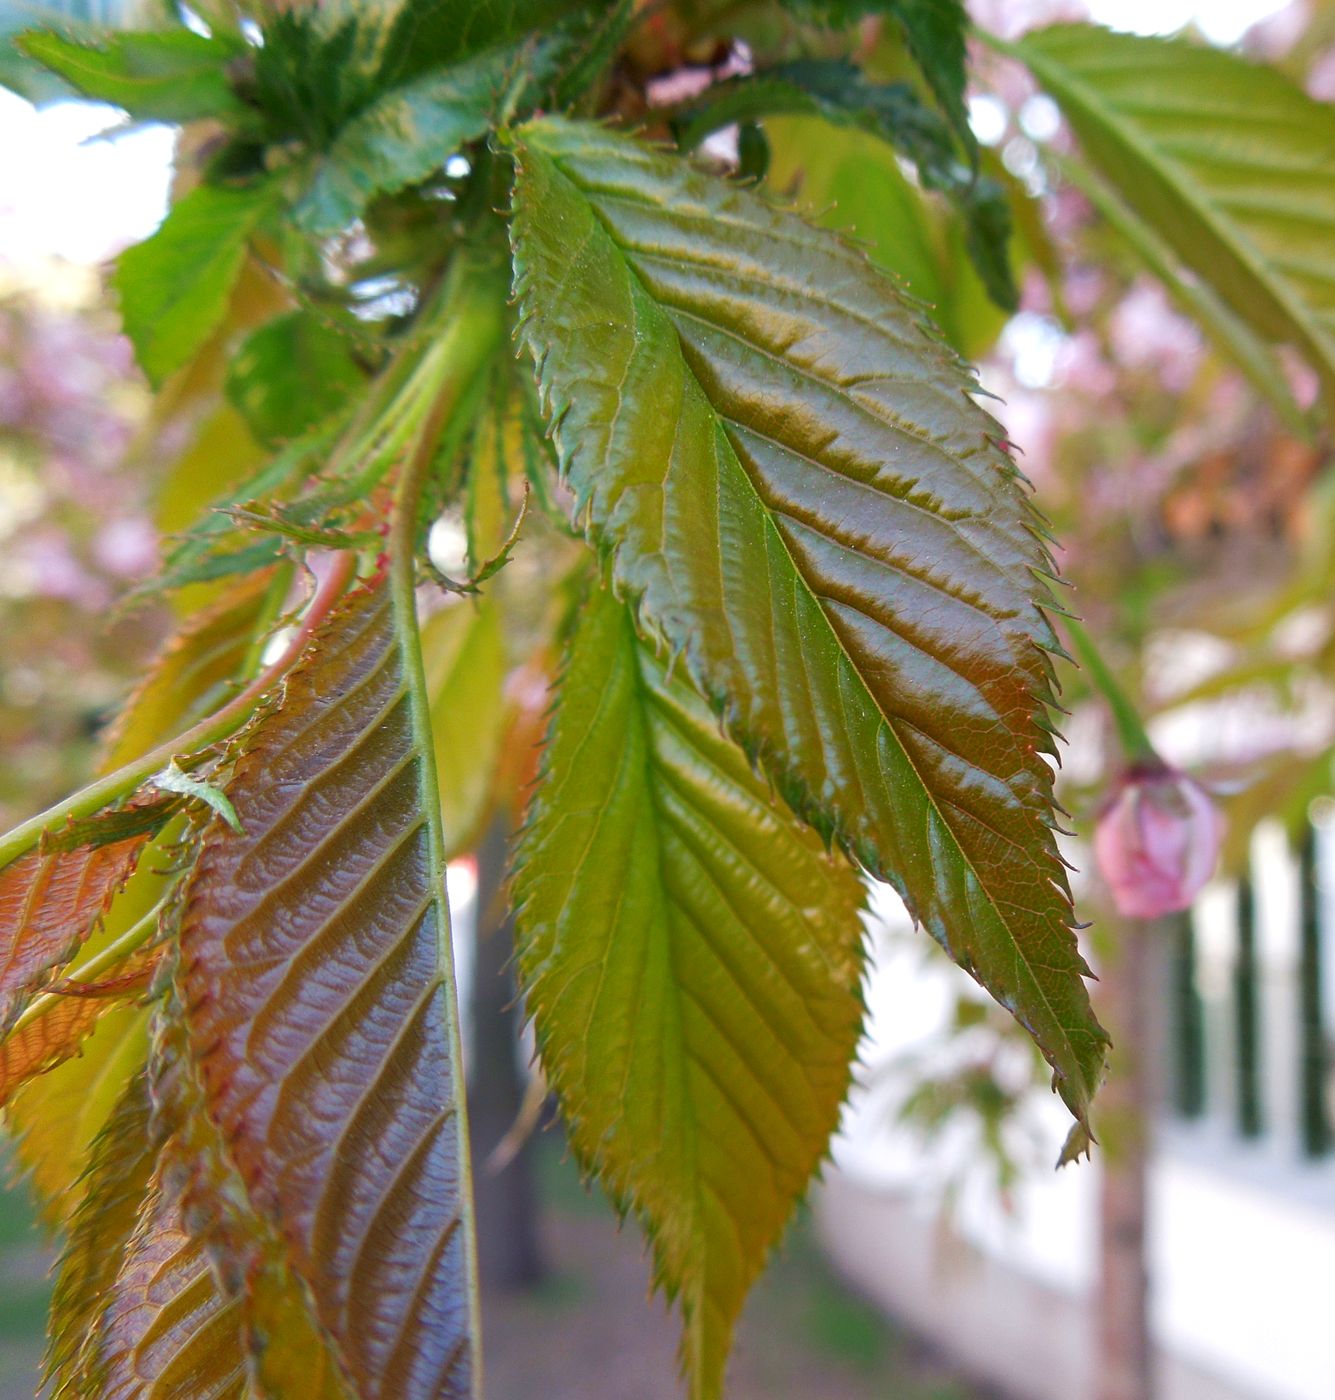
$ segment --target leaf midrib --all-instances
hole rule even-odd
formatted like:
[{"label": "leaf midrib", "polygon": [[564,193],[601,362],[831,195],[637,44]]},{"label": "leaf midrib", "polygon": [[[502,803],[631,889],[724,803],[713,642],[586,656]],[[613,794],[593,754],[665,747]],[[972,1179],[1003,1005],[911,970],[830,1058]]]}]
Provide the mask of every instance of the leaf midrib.
[{"label": "leaf midrib", "polygon": [[[1053,1005],[1024,948],[988,885],[983,881],[905,744],[851,657],[840,634],[794,558],[765,501],[720,420],[721,414],[687,362],[676,327],[624,252],[614,232],[594,202],[563,168],[558,158],[543,151],[543,157],[592,212],[632,278],[650,304],[658,308],[672,332],[682,366],[723,433],[737,471],[763,512],[766,529],[773,534],[792,570],[828,627],[841,657],[876,712],[878,725],[894,742],[964,867],[1006,934],[1038,998],[1047,1011],[1052,1025],[1065,1043],[1071,1070],[1057,1070],[1062,1079],[1068,1081],[1080,1106],[1077,1116],[1084,1121],[1091,1088],[1078,1079],[1082,1062],[1064,1020]],[[836,807],[828,813],[848,845],[846,823]],[[773,763],[789,768],[772,742],[766,745]],[[886,872],[873,870],[881,878]]]},{"label": "leaf midrib", "polygon": [[1312,351],[1326,364],[1335,369],[1335,363],[1320,325],[1304,314],[1301,302],[1296,302],[1285,282],[1271,275],[1269,263],[1235,222],[1232,237],[1228,235],[1229,224],[1216,213],[1213,205],[1175,161],[1160,155],[1152,143],[1138,134],[1133,124],[1120,119],[1081,78],[1022,42],[1008,47],[1037,75],[1043,84],[1059,93],[1065,92],[1068,103],[1096,122],[1153,171],[1157,178],[1188,207],[1220,243],[1229,248],[1281,310],[1291,325],[1300,332]]}]

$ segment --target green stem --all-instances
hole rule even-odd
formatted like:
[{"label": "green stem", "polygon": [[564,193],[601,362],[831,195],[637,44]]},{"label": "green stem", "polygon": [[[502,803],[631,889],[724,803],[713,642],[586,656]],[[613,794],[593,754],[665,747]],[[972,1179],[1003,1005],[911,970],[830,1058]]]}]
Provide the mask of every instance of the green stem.
[{"label": "green stem", "polygon": [[1148,735],[1137,710],[1111,671],[1081,623],[1066,615],[1063,624],[1077,659],[1087,672],[1094,687],[1104,698],[1112,715],[1124,757],[1129,765],[1164,766]]},{"label": "green stem", "polygon": [[315,594],[298,630],[280,656],[227,704],[189,729],[84,788],[0,837],[0,870],[36,845],[44,833],[72,819],[91,815],[133,791],[174,758],[207,748],[231,736],[244,725],[263,697],[299,657],[314,630],[322,622],[346,588],[357,566],[354,554],[337,554],[335,566]]},{"label": "green stem", "polygon": [[426,819],[431,883],[439,912],[439,950],[459,1139],[459,1186],[465,1237],[465,1269],[477,1393],[481,1393],[481,1351],[476,1244],[472,1213],[472,1184],[457,992],[446,885],[446,864],[430,711],[416,611],[417,551],[420,508],[425,480],[434,461],[437,443],[459,413],[477,400],[470,392],[500,343],[504,326],[505,284],[495,269],[463,256],[452,266],[445,291],[448,316],[441,339],[433,349],[441,387],[428,418],[423,423],[396,483],[388,540],[388,579],[419,763],[419,799]]},{"label": "green stem", "polygon": [[[157,930],[159,918],[167,903],[165,896],[126,932],[84,963],[65,974],[66,980],[74,982],[92,982],[99,979],[103,973],[119,965],[132,953],[147,943]],[[15,1022],[8,1035],[14,1036],[65,999],[61,994],[48,992],[37,996],[25,1009]]]}]

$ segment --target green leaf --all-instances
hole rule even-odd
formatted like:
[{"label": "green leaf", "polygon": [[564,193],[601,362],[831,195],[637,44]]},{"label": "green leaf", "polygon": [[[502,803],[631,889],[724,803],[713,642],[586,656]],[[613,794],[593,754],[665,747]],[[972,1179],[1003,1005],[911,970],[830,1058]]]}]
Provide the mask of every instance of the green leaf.
[{"label": "green leaf", "polygon": [[546,1071],[561,1100],[575,1150],[623,1208],[635,1209],[653,1241],[657,1283],[682,1301],[684,1354],[694,1397],[718,1396],[732,1329],[745,1296],[825,1151],[846,1090],[861,1023],[861,884],[851,867],[779,806],[684,678],[669,679],[661,662],[637,639],[628,609],[606,593],[591,600],[571,646],[534,805],[520,842],[515,872],[519,964]]},{"label": "green leaf", "polygon": [[968,257],[961,256],[959,220],[948,221],[938,207],[932,207],[902,173],[892,150],[881,141],[857,131],[832,132],[824,121],[799,117],[768,120],[765,127],[772,145],[771,186],[784,192],[795,188],[807,213],[825,226],[854,235],[878,266],[901,279],[911,294],[926,304],[948,341],[966,358],[976,358],[991,348],[1007,317],[990,299]]},{"label": "green leaf", "polygon": [[1088,199],[1093,208],[1124,240],[1151,273],[1159,279],[1180,309],[1194,320],[1216,349],[1241,370],[1252,385],[1271,405],[1289,430],[1302,438],[1310,436],[1310,426],[1294,399],[1283,369],[1272,349],[1227,307],[1207,284],[1182,273],[1175,256],[1166,242],[1075,158],[1060,158],[1057,163],[1062,175]]},{"label": "green leaf", "polygon": [[1011,48],[1064,110],[1090,162],[1119,196],[1232,310],[1268,339],[1293,342],[1304,351],[1323,378],[1328,402],[1335,404],[1335,267],[1329,252],[1335,236],[1335,181],[1331,177],[1331,152],[1335,147],[1335,108],[1310,98],[1278,71],[1252,64],[1235,54],[1182,41],[1134,36],[1085,25],[1062,25],[1031,33]]},{"label": "green leaf", "polygon": [[362,1400],[421,1400],[471,1395],[473,1271],[454,1013],[449,982],[449,929],[443,886],[430,850],[429,804],[438,803],[409,677],[411,641],[399,633],[384,584],[359,589],[325,624],[286,681],[281,704],[251,728],[227,789],[246,834],[211,825],[189,881],[180,935],[181,979],[192,1046],[199,1057],[208,1111],[247,1187],[250,1207],[282,1236],[295,1273],[310,1290],[316,1315]]},{"label": "green leaf", "polygon": [[522,468],[522,446],[518,440],[523,428],[517,396],[512,390],[507,366],[494,375],[493,388],[479,412],[468,459],[465,486],[464,518],[470,574],[476,575],[503,548],[515,515],[510,501],[509,484],[514,467]]},{"label": "green leaf", "polygon": [[316,168],[312,187],[295,208],[298,225],[316,236],[332,235],[354,221],[374,195],[393,193],[425,179],[464,144],[485,133],[517,57],[513,49],[503,49],[473,58],[465,66],[427,73],[415,81],[387,93],[344,127]]},{"label": "green leaf", "polygon": [[977,142],[969,122],[965,99],[967,78],[965,36],[969,20],[962,0],[889,0],[883,6],[901,27],[908,48],[953,126],[966,151],[976,156]]},{"label": "green leaf", "polygon": [[909,51],[971,158],[977,155],[977,143],[968,119],[964,97],[967,80],[965,35],[970,22],[962,0],[788,0],[798,10],[815,11],[829,23],[848,27],[864,16],[881,15],[896,21]]},{"label": "green leaf", "polygon": [[612,557],[613,576],[650,630],[680,654],[702,691],[796,809],[901,892],[917,919],[1028,1028],[1054,1068],[1060,1094],[1081,1120],[1101,1074],[1105,1037],[1089,1007],[1065,874],[1053,837],[1050,631],[1041,576],[1053,568],[1017,470],[997,444],[998,426],[970,400],[974,380],[922,325],[919,314],[859,253],[764,201],[600,128],[544,118],[518,133],[513,239],[522,325],[579,519]]},{"label": "green leaf", "polygon": [[118,294],[125,331],[133,343],[139,362],[155,387],[196,353],[226,315],[229,296],[241,270],[249,237],[277,200],[276,186],[265,182],[243,190],[201,185],[174,204],[156,234],[122,253],[113,280]]},{"label": "green leaf", "polygon": [[407,79],[431,69],[452,64],[491,47],[507,44],[550,26],[571,13],[588,8],[587,0],[406,0],[397,11],[384,47],[378,79],[382,88],[398,85]]},{"label": "green leaf", "polygon": [[137,120],[181,123],[209,117],[235,119],[246,110],[232,90],[227,77],[227,64],[245,50],[245,44],[219,36],[207,38],[184,29],[167,31],[140,30],[105,35],[96,43],[77,42],[48,30],[29,31],[17,40],[21,50],[64,79],[86,97],[121,107]]},{"label": "green leaf", "polygon": [[461,600],[435,613],[423,627],[421,640],[442,813],[442,825],[447,859],[473,848],[487,818],[506,725],[504,691],[507,663],[500,612],[494,600],[486,595],[476,602]]},{"label": "green leaf", "polygon": [[678,118],[682,146],[693,149],[710,132],[731,124],[776,114],[817,115],[836,125],[854,127],[891,144],[916,164],[921,184],[948,197],[968,222],[968,251],[993,298],[1004,308],[1015,309],[1018,299],[1006,252],[1011,229],[1009,204],[1001,184],[960,162],[949,126],[905,83],[880,84],[869,82],[855,65],[841,60],[799,60],[714,86]]},{"label": "green leaf", "polygon": [[305,433],[342,409],[363,387],[366,377],[354,353],[351,335],[312,310],[295,310],[273,320],[249,335],[229,364],[225,392],[259,441],[277,447]]},{"label": "green leaf", "polygon": [[375,98],[377,88],[374,72],[374,49],[379,40],[379,29],[368,11],[348,16],[345,7],[284,9],[263,26],[263,43],[255,53],[254,99],[274,140],[299,137],[317,150],[324,149],[343,125]]},{"label": "green leaf", "polygon": [[217,814],[230,827],[239,834],[243,830],[232,803],[224,791],[213,783],[197,778],[185,771],[173,760],[166,768],[152,775],[147,783],[160,791],[178,794],[201,802]]}]

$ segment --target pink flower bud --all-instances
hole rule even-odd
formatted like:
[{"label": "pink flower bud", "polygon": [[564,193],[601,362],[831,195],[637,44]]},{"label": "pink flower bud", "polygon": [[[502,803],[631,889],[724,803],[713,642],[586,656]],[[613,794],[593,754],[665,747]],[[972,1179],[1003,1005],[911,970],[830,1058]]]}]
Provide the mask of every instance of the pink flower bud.
[{"label": "pink flower bud", "polygon": [[1120,913],[1129,917],[1152,918],[1186,909],[1214,871],[1223,835],[1223,820],[1209,795],[1199,784],[1177,771],[1165,768],[1154,772],[1131,772],[1121,779],[1116,794],[1097,819],[1094,840],[1095,858]]}]

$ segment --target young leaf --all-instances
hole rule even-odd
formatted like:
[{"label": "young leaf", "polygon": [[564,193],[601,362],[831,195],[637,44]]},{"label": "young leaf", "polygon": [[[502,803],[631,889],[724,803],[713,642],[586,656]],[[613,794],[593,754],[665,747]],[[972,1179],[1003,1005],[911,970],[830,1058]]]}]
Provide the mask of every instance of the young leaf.
[{"label": "young leaf", "polygon": [[770,770],[787,801],[903,894],[918,920],[1029,1029],[1053,1066],[1061,1095],[1082,1121],[1102,1067],[1105,1038],[1089,1006],[1065,876],[1052,833],[1050,626],[1042,610],[1049,559],[1014,465],[996,445],[997,426],[968,397],[975,384],[888,281],[857,252],[757,198],[600,128],[544,118],[518,133],[513,240],[522,322],[579,518],[612,556],[615,583],[636,602],[642,622],[675,649],[736,737]]},{"label": "young leaf", "polygon": [[798,60],[709,88],[700,103],[689,105],[679,121],[682,146],[693,149],[711,130],[773,114],[817,115],[834,124],[864,131],[890,144],[915,163],[923,187],[945,194],[966,220],[969,253],[992,298],[1005,309],[1014,309],[1019,301],[1007,254],[1011,229],[1010,210],[1004,189],[995,181],[960,162],[949,126],[905,83],[870,83],[855,65],[839,60]]},{"label": "young leaf", "polygon": [[443,832],[447,859],[472,848],[487,818],[506,720],[503,690],[507,666],[502,622],[495,600],[485,596],[475,602],[464,600],[438,611],[424,624],[421,640],[441,804]]},{"label": "young leaf", "polygon": [[31,31],[17,39],[21,50],[67,81],[84,96],[120,107],[136,120],[181,123],[206,118],[237,118],[246,110],[233,91],[227,78],[227,64],[246,48],[243,44],[222,35],[204,37],[182,28],[170,31],[140,30],[106,34],[96,43],[79,43],[50,30]]},{"label": "young leaf", "polygon": [[58,1263],[50,1313],[45,1374],[55,1400],[78,1400],[94,1392],[94,1331],[119,1272],[124,1251],[134,1231],[140,1206],[151,1182],[156,1153],[151,1120],[151,1103],[145,1074],[133,1078],[92,1145],[87,1176],[89,1189],[74,1216]]},{"label": "young leaf", "polygon": [[221,706],[233,694],[265,613],[267,595],[273,580],[272,570],[260,570],[235,585],[211,607],[192,618],[162,650],[108,732],[101,771],[110,772],[150,751],[173,733],[182,731],[194,720]]},{"label": "young leaf", "polygon": [[297,438],[344,407],[363,385],[366,377],[352,351],[352,337],[311,310],[296,310],[274,319],[250,334],[229,364],[225,392],[259,441],[275,446]]},{"label": "young leaf", "polygon": [[243,265],[248,238],[276,201],[276,185],[262,182],[244,190],[201,185],[173,205],[162,225],[151,237],[127,249],[120,258],[113,281],[118,293],[125,331],[133,344],[140,364],[155,387],[198,352],[225,315],[230,294]]},{"label": "young leaf", "polygon": [[131,1079],[143,1066],[146,1059],[148,1011],[142,1007],[121,1005],[103,1014],[82,1043],[81,1053],[24,1084],[3,1107],[4,1121],[14,1143],[17,1160],[37,1194],[45,1221],[54,1226],[66,1222],[82,1201],[87,1183],[84,1173],[89,1150]]},{"label": "young leaf", "polygon": [[362,1400],[471,1395],[472,1251],[465,1201],[466,1155],[448,981],[448,916],[429,847],[428,804],[438,802],[406,678],[408,661],[384,585],[372,585],[351,596],[315,636],[304,660],[289,674],[281,705],[252,728],[227,790],[246,834],[211,826],[190,881],[180,935],[186,1014],[210,1109],[257,1213],[276,1227]]},{"label": "young leaf", "polygon": [[970,22],[962,0],[796,0],[797,8],[814,9],[832,22],[849,26],[861,16],[882,14],[896,21],[908,49],[970,156],[977,157],[977,143],[969,121],[964,97],[967,80],[965,35]]},{"label": "young leaf", "polygon": [[105,995],[71,991],[54,997],[51,1005],[27,1024],[19,1023],[0,1043],[0,1108],[28,1081],[51,1070],[79,1053],[103,1014],[121,1004],[120,997],[140,995],[148,984],[157,959],[156,953],[139,951],[117,966]]},{"label": "young leaf", "polygon": [[90,1386],[80,1394],[96,1394],[102,1400],[170,1400],[181,1395],[204,1400],[243,1400],[247,1393],[246,1364],[236,1300],[224,1298],[218,1288],[205,1247],[183,1227],[177,1190],[157,1172],[153,1176],[135,1230],[121,1251],[115,1283],[98,1317],[95,1341],[87,1363]]},{"label": "young leaf", "polygon": [[0,1034],[7,1031],[24,1005],[84,943],[134,869],[150,834],[145,832],[114,843],[68,851],[32,849],[0,871]]},{"label": "young leaf", "polygon": [[296,207],[297,224],[315,236],[329,236],[351,223],[374,195],[393,193],[428,177],[465,143],[485,133],[506,80],[517,60],[513,49],[501,49],[472,59],[464,66],[428,73],[405,86],[391,90],[345,126],[317,167],[311,189]]},{"label": "young leaf", "polygon": [[151,786],[163,792],[178,794],[197,801],[211,809],[235,831],[241,832],[242,828],[235,811],[226,793],[213,783],[200,779],[185,771],[174,760],[166,767],[155,774],[147,781]]},{"label": "young leaf", "polygon": [[515,882],[519,963],[548,1078],[559,1094],[576,1152],[619,1202],[640,1215],[653,1242],[658,1283],[681,1300],[685,1325],[683,1351],[695,1397],[717,1396],[733,1326],[745,1296],[824,1152],[847,1087],[861,1022],[861,884],[843,857],[827,855],[817,835],[779,808],[698,696],[637,640],[628,608],[606,593],[591,600],[569,652],[540,783],[517,856]]},{"label": "young leaf", "polygon": [[1335,145],[1335,108],[1312,99],[1277,70],[1252,64],[1235,54],[1182,41],[1135,36],[1088,25],[1060,25],[1029,34],[1012,48],[1062,108],[1080,138],[1085,155],[1117,193],[1231,309],[1266,337],[1300,345],[1323,376],[1328,401],[1335,405],[1335,267],[1328,252],[1335,235],[1335,182],[1331,178],[1331,152]]},{"label": "young leaf", "polygon": [[308,1296],[289,1269],[281,1239],[250,1208],[246,1186],[225,1149],[218,1128],[208,1116],[202,1083],[181,1013],[179,989],[173,986],[159,1015],[150,1080],[155,1111],[153,1126],[162,1139],[159,1166],[160,1178],[175,1196],[180,1219],[194,1241],[207,1249],[219,1295],[234,1306],[229,1310],[248,1361],[252,1389],[258,1400],[280,1400],[297,1395],[314,1400],[352,1400],[326,1337],[315,1322]]},{"label": "young leaf", "polygon": [[382,87],[396,86],[415,75],[442,66],[451,65],[491,47],[511,43],[555,23],[570,13],[588,8],[588,0],[406,0],[398,10],[384,47],[378,79]]},{"label": "young leaf", "polygon": [[825,122],[810,118],[782,118],[765,123],[773,153],[769,179],[773,188],[786,191],[795,187],[805,210],[826,227],[855,235],[876,265],[901,279],[911,294],[926,304],[947,340],[966,358],[975,358],[990,349],[1007,318],[989,297],[969,259],[960,256],[958,220],[951,226],[902,172],[891,148],[860,131],[832,132]]}]

